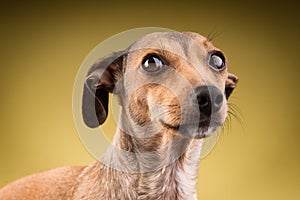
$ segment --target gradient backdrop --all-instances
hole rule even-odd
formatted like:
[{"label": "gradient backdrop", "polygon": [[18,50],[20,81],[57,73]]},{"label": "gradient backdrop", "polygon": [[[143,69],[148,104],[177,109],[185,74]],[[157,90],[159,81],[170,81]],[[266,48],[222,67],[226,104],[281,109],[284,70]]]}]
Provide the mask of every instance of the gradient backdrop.
[{"label": "gradient backdrop", "polygon": [[89,155],[79,140],[72,117],[72,90],[76,73],[85,57],[98,43],[115,34],[132,28],[150,26],[163,27],[181,31],[194,31],[206,35],[212,32],[219,34],[213,41],[216,46],[224,50],[229,60],[229,70],[239,76],[241,82],[230,101],[240,107],[242,123],[232,118],[231,129],[223,134],[215,149],[200,164],[198,191],[199,199],[210,200],[280,200],[284,199],[295,200],[300,198],[300,167],[299,94],[300,78],[299,67],[299,6],[295,3],[284,1],[280,3],[245,2],[211,1],[141,1],[137,2],[115,1],[109,3],[95,2],[52,2],[50,3],[1,3],[0,14],[0,136],[0,187],[16,179],[29,174],[64,165],[84,165],[94,161],[93,157]]}]

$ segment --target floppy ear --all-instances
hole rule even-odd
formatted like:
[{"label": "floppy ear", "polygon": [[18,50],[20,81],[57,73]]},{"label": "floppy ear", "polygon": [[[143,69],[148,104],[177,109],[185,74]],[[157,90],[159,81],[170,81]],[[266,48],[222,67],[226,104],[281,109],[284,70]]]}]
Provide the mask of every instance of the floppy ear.
[{"label": "floppy ear", "polygon": [[83,119],[86,125],[91,128],[95,128],[104,123],[107,117],[108,113],[108,100],[109,92],[113,92],[116,83],[119,79],[122,73],[123,65],[124,52],[117,52],[103,58],[97,61],[91,68],[88,73],[86,80],[84,84],[82,104],[82,111]]},{"label": "floppy ear", "polygon": [[225,93],[227,100],[231,94],[236,86],[238,82],[238,77],[233,74],[229,73],[228,72],[228,76],[225,84]]}]

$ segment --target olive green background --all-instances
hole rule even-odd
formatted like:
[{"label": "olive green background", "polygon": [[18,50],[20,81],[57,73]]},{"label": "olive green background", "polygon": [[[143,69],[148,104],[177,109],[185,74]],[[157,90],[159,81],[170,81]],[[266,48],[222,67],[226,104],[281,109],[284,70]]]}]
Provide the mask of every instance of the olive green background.
[{"label": "olive green background", "polygon": [[275,2],[247,1],[234,2],[224,1],[123,1],[65,2],[32,2],[22,3],[14,1],[10,3],[1,3],[0,14],[0,149],[0,187],[18,178],[37,172],[64,165],[83,165],[93,162],[93,157],[89,155],[79,140],[72,117],[72,91],[76,73],[85,57],[98,43],[115,34],[132,28],[150,26],[163,27],[181,31],[194,31],[206,35],[212,32],[219,35],[212,40],[216,46],[224,50],[229,60],[229,70],[239,76],[240,82],[230,101],[240,108],[242,123],[232,117],[230,129],[223,133],[216,147],[210,155],[201,161],[199,173],[198,188],[199,199],[210,200],[254,200],[280,200],[284,199],[295,200],[300,198],[300,175],[299,86],[299,13],[300,8],[296,3],[284,1],[280,4]]}]

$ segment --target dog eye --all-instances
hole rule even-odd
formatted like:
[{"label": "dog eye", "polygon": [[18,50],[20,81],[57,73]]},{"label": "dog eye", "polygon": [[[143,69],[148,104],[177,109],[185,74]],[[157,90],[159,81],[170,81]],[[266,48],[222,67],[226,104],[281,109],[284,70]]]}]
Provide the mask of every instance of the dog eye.
[{"label": "dog eye", "polygon": [[147,72],[157,72],[162,69],[164,65],[160,58],[156,55],[149,55],[145,57],[143,61],[141,66],[143,70],[145,70]]},{"label": "dog eye", "polygon": [[213,69],[217,71],[222,71],[225,67],[226,66],[225,63],[225,59],[224,55],[220,52],[214,52],[210,55],[209,60],[209,66]]}]

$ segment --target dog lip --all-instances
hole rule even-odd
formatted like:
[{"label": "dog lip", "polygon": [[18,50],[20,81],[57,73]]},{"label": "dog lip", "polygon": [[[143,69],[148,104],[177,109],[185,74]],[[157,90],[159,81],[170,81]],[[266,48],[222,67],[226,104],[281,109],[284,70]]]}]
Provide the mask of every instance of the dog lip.
[{"label": "dog lip", "polygon": [[[172,125],[162,120],[160,120],[160,123],[164,126],[168,128],[173,129],[180,132],[186,132],[186,130],[191,129],[192,129],[192,128],[197,126],[197,123],[192,123],[194,124],[188,123],[177,125]],[[199,130],[204,128],[205,127],[201,127],[199,128],[198,126],[197,130],[199,131]],[[207,126],[206,130],[208,128]]]},{"label": "dog lip", "polygon": [[214,130],[218,127],[222,125],[222,123],[214,121],[208,120],[202,120],[197,123],[187,123],[179,125],[172,125],[166,122],[161,119],[162,120],[159,120],[162,125],[168,128],[170,128],[183,133],[188,132],[190,132],[186,130],[195,130],[195,132],[191,134],[194,135],[193,138],[200,139],[206,138],[210,136],[212,134],[207,132],[210,130]]},{"label": "dog lip", "polygon": [[180,126],[181,125],[172,125],[168,123],[167,123],[161,119],[159,120],[162,125],[167,127],[170,128],[177,130],[179,130]]},{"label": "dog lip", "polygon": [[205,129],[205,130],[209,128],[211,125],[212,124],[213,124],[209,118],[208,118],[204,120],[200,120],[198,123],[198,129]]},{"label": "dog lip", "polygon": [[201,129],[206,129],[210,127],[216,127],[221,125],[221,123],[214,121],[208,120],[210,119],[205,120],[201,120],[197,123],[186,123],[179,125],[173,125],[168,123],[161,119],[158,121],[163,125],[169,127],[169,128],[178,129],[181,127],[194,127],[198,125],[198,128]]}]

